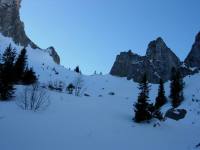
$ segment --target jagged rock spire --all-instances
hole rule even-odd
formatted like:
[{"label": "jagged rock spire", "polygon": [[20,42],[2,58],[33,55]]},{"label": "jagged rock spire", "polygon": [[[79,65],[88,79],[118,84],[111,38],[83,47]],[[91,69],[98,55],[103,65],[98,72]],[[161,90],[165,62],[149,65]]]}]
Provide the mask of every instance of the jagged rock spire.
[{"label": "jagged rock spire", "polygon": [[130,55],[130,51],[128,52],[124,52],[117,56],[117,58],[111,70],[110,74],[123,77],[129,77],[127,78],[132,79],[135,81],[140,82],[142,77],[145,72],[150,83],[159,83],[160,78],[161,78],[165,81],[169,80],[171,76],[171,70],[173,67],[177,68],[179,67],[181,63],[179,59],[167,46],[164,41],[161,37],[160,37],[155,40],[150,42],[148,46],[147,51],[145,56],[140,56],[136,54],[134,54]]},{"label": "jagged rock spire", "polygon": [[192,67],[194,67],[199,69],[200,67],[200,31],[196,36],[195,41],[190,52],[186,58],[184,62],[185,62],[186,66],[194,68]]}]

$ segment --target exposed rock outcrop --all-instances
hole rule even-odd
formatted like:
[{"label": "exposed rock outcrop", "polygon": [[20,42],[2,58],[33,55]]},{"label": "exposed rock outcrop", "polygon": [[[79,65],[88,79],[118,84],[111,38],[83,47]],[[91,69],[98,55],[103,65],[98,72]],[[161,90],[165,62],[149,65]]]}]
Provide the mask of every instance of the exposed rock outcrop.
[{"label": "exposed rock outcrop", "polygon": [[12,37],[14,42],[17,44],[19,44],[26,47],[26,46],[31,45],[31,47],[35,48],[37,47],[27,36],[24,30],[24,23],[20,21],[20,16],[19,12],[21,0],[0,0],[0,31],[4,36],[8,37]]},{"label": "exposed rock outcrop", "polygon": [[178,121],[179,120],[184,119],[187,113],[188,112],[184,109],[171,109],[167,111],[165,115],[165,117]]},{"label": "exposed rock outcrop", "polygon": [[[157,76],[159,78],[154,81],[159,82],[160,77],[161,78],[165,81],[169,80],[171,76],[171,71],[173,67],[177,68],[179,67],[181,63],[178,57],[173,53],[171,49],[167,47],[167,46],[161,37],[156,40],[151,42],[150,43],[147,50],[146,56],[149,61],[150,61],[150,65],[152,66],[154,71],[153,71]],[[152,79],[151,79],[152,81],[154,80]]]},{"label": "exposed rock outcrop", "polygon": [[164,81],[166,81],[170,79],[170,74],[171,70],[173,67],[178,68],[181,64],[180,60],[179,59],[166,45],[162,38],[160,38],[160,37],[155,40],[149,43],[146,54],[145,56],[140,56],[136,54],[134,54],[130,51],[126,52],[123,52],[119,55],[118,55],[116,60],[111,70],[110,74],[122,77],[127,77],[130,79],[132,79],[137,82],[140,82],[143,75],[146,73],[148,77],[149,82],[154,83],[158,83],[161,77]]},{"label": "exposed rock outcrop", "polygon": [[196,37],[195,40],[195,41],[189,54],[185,60],[185,62],[184,60],[186,66],[191,68],[195,68],[200,69],[200,32],[199,32]]},{"label": "exposed rock outcrop", "polygon": [[[26,34],[24,28],[24,24],[20,19],[20,15],[19,11],[21,3],[21,0],[0,0],[0,33],[5,36],[7,37],[11,37],[16,44],[26,47],[29,45],[34,49],[39,47],[30,40]],[[54,61],[58,64],[60,63],[60,59],[57,53],[54,48],[51,47],[50,50],[50,54],[53,58]],[[47,50],[49,50],[48,48]]]},{"label": "exposed rock outcrop", "polygon": [[49,52],[50,56],[52,56],[52,57],[55,63],[56,62],[58,64],[60,64],[60,58],[55,49],[53,48],[55,47],[50,47],[46,50]]},{"label": "exposed rock outcrop", "polygon": [[127,77],[128,79],[132,79],[137,82],[140,82],[143,75],[146,73],[149,81],[151,83],[159,83],[159,79],[161,78],[165,81],[170,80],[171,73],[171,69],[174,67],[180,70],[182,76],[185,77],[185,76],[194,74],[199,72],[200,68],[200,31],[196,36],[195,41],[192,47],[192,48],[184,62],[181,62],[177,56],[172,52],[170,48],[169,49],[161,37],[149,43],[146,54],[145,56],[140,56],[131,52],[130,50],[127,52],[123,52],[118,55],[114,64],[110,72],[111,76],[112,75],[123,77]]}]

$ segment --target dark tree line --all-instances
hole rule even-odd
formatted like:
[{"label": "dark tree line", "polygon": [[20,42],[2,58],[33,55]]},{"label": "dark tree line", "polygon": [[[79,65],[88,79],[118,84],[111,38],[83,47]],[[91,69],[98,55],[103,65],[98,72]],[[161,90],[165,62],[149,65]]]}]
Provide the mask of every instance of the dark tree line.
[{"label": "dark tree line", "polygon": [[37,78],[32,68],[28,68],[27,63],[27,53],[25,48],[21,50],[21,51],[17,58],[16,52],[17,51],[10,46],[12,45],[9,45],[5,50],[2,56],[0,64],[0,99],[2,100],[6,100],[10,99],[13,95],[15,90],[14,85],[15,84],[20,84],[18,83],[25,84],[31,84],[35,82],[36,82]]},{"label": "dark tree line", "polygon": [[[140,84],[139,82],[139,88],[140,92],[138,96],[137,102],[134,105],[135,117],[133,118],[135,122],[139,122],[138,123],[151,120],[152,118],[156,118],[160,120],[162,120],[164,119],[162,114],[160,110],[162,106],[166,104],[167,103],[167,99],[165,95],[164,83],[162,79],[160,79],[160,80],[157,97],[156,96],[155,104],[149,103],[149,96],[150,86],[149,86],[146,74],[145,74],[141,82]],[[170,95],[172,106],[173,108],[177,108],[181,103],[184,99],[183,92],[184,84],[183,79],[179,70],[178,70],[174,68],[172,69],[171,78],[170,91]]]}]

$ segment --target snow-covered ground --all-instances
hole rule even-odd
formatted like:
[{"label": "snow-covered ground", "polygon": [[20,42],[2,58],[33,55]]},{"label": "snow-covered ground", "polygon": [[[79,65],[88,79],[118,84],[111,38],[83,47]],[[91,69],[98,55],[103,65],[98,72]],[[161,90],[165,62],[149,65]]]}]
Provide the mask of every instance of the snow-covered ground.
[{"label": "snow-covered ground", "polygon": [[[184,78],[186,84],[185,91],[185,102],[179,107],[186,109],[188,112],[185,119],[178,121],[168,119],[164,122],[160,122],[160,126],[154,127],[156,120],[149,124],[137,124],[132,121],[132,117],[134,116],[133,105],[137,99],[138,91],[138,85],[132,81],[129,81],[124,78],[120,78],[107,75],[82,76],[85,92],[91,97],[77,97],[69,94],[65,91],[59,92],[47,90],[51,103],[47,109],[43,111],[35,112],[27,111],[23,110],[16,105],[16,100],[20,100],[24,86],[17,86],[16,97],[11,102],[0,102],[0,149],[3,150],[88,150],[151,150],[189,150],[196,149],[195,146],[200,143],[200,100],[200,85],[198,84],[200,80],[200,74]],[[28,47],[29,59],[29,66],[33,66],[39,77],[41,84],[48,84],[48,82],[61,81],[66,85],[72,82],[77,78],[77,74],[59,65],[55,64],[49,54],[43,50],[33,50]],[[4,37],[0,35],[0,50],[3,50],[12,40]],[[150,98],[153,102],[157,93],[157,85],[151,85]],[[169,95],[169,83],[165,83],[166,95]],[[170,104],[165,105],[162,111],[164,112],[171,107]],[[110,95],[109,92],[114,92],[116,95]]]}]

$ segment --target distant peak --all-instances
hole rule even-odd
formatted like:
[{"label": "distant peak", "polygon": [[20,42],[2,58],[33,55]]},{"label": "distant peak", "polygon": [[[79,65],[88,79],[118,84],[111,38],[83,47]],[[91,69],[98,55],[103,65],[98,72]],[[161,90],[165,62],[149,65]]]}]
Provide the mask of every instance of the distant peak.
[{"label": "distant peak", "polygon": [[167,47],[164,41],[161,37],[158,37],[157,39],[150,42],[148,46],[148,50],[159,49],[161,49],[162,47],[162,49]]},{"label": "distant peak", "polygon": [[158,37],[156,40],[157,43],[165,43],[163,39],[161,38],[163,37]]},{"label": "distant peak", "polygon": [[200,58],[199,60],[200,56],[200,31],[196,36],[195,41],[193,45],[191,50],[185,60],[185,64],[190,67],[195,68],[200,68]]},{"label": "distant peak", "polygon": [[200,42],[200,32],[198,32],[198,34],[196,36],[195,40],[196,42]]},{"label": "distant peak", "polygon": [[168,47],[164,41],[161,37],[159,37],[155,40],[150,42],[147,49],[146,56],[150,59],[160,60],[168,58],[173,58],[174,60],[178,60],[178,58],[173,52],[169,47],[168,49]]}]

